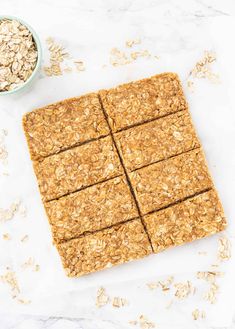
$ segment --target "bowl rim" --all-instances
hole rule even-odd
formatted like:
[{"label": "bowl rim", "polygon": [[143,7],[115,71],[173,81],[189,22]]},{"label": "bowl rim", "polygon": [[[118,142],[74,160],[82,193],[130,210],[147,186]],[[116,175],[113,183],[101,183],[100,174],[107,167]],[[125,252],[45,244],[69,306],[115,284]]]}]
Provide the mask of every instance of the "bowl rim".
[{"label": "bowl rim", "polygon": [[0,21],[6,19],[12,20],[16,20],[23,25],[28,28],[28,29],[32,34],[33,38],[35,42],[38,54],[36,65],[31,75],[30,76],[23,84],[16,88],[12,90],[4,91],[0,91],[0,96],[5,95],[7,95],[15,93],[27,86],[34,78],[38,71],[41,65],[42,57],[42,49],[40,40],[37,34],[33,28],[27,23],[23,20],[22,19],[15,16],[7,15],[0,15]]}]

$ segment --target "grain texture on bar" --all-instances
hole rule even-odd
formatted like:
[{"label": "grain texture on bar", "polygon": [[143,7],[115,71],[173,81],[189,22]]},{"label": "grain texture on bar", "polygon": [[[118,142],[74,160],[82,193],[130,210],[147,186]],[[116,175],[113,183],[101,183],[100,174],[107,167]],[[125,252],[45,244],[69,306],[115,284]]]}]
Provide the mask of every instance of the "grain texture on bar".
[{"label": "grain texture on bar", "polygon": [[57,243],[77,237],[86,232],[93,232],[113,225],[122,222],[138,217],[137,209],[132,195],[131,195],[129,187],[124,176],[121,176],[88,188],[53,201],[45,203],[45,206],[51,227],[54,240]]},{"label": "grain texture on bar", "polygon": [[208,170],[201,144],[194,129],[181,84],[177,74],[173,73],[164,73],[140,80],[132,82],[107,90],[103,90],[76,98],[65,100],[28,113],[23,117],[23,125],[41,195],[51,228],[53,242],[57,248],[68,276],[75,277],[90,273],[146,256],[152,253],[208,236],[224,229],[226,225],[223,210]]},{"label": "grain texture on bar", "polygon": [[103,90],[99,92],[104,109],[108,116],[109,123],[113,132],[118,131],[133,125],[140,124],[145,121],[160,117],[168,114],[187,109],[187,105],[179,79],[177,74],[171,73],[163,73],[149,78],[128,83],[109,90]]},{"label": "grain texture on bar", "polygon": [[150,254],[152,251],[147,235],[140,220],[135,220],[115,226],[77,239],[73,239],[67,242],[59,244],[57,247],[61,257],[63,265],[67,273],[67,275],[72,277],[79,276],[106,268],[129,261],[141,258]]},{"label": "grain texture on bar", "polygon": [[125,165],[128,170],[132,171],[147,165],[193,149],[199,147],[200,145],[190,118],[188,111],[182,111],[157,120],[117,133],[114,136],[122,156]]},{"label": "grain texture on bar", "polygon": [[64,149],[66,149],[90,140],[104,136],[109,134],[109,129],[104,117],[98,97],[97,93],[92,93],[76,98],[72,98],[40,108],[26,114],[23,119],[23,123],[32,159],[34,160],[54,154]]},{"label": "grain texture on bar", "polygon": [[34,167],[43,201],[48,201],[97,183],[120,175],[123,173],[121,165],[115,148],[112,141],[111,137],[107,136],[107,137],[83,145],[46,158],[39,162],[34,162]]},{"label": "grain texture on bar", "polygon": [[194,150],[177,156],[166,161],[163,161],[143,168],[130,173],[131,182],[135,191],[137,199],[139,203],[142,214],[146,214],[152,211],[160,209],[180,200],[198,193],[212,187],[212,183],[205,161],[204,155],[200,149],[196,149]]},{"label": "grain texture on bar", "polygon": [[157,212],[144,216],[144,221],[146,225],[154,251],[156,253],[170,247],[179,245],[217,233],[225,229],[226,225],[226,221],[222,207],[216,191],[214,189],[203,193],[178,204]]}]

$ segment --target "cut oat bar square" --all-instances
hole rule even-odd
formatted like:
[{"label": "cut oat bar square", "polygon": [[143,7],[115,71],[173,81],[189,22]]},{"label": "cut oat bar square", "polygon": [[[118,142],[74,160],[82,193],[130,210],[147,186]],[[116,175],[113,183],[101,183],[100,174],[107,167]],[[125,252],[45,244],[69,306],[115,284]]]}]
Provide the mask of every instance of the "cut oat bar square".
[{"label": "cut oat bar square", "polygon": [[121,175],[123,172],[117,152],[110,136],[91,142],[43,159],[43,160],[34,162],[34,167],[43,201],[47,201],[58,198],[72,192],[79,190],[83,188],[106,180]]},{"label": "cut oat bar square", "polygon": [[76,277],[110,267],[114,265],[120,264],[149,255],[152,251],[147,235],[140,220],[133,220],[92,234],[88,234],[82,237],[65,242],[57,245],[62,261],[64,267],[68,276]]},{"label": "cut oat bar square", "polygon": [[104,110],[107,114],[112,131],[115,132],[140,123],[154,119],[168,114],[187,109],[187,104],[183,92],[180,81],[176,73],[163,73],[149,78],[128,83],[109,90],[103,90],[99,92]]},{"label": "cut oat bar square", "polygon": [[192,149],[199,147],[200,145],[190,118],[188,111],[181,111],[160,119],[117,133],[114,136],[125,164],[125,167],[130,171],[137,169],[155,162],[160,161],[181,153],[186,152]]},{"label": "cut oat bar square", "polygon": [[45,203],[45,207],[51,227],[54,241],[58,243],[77,237],[86,232],[93,232],[113,225],[122,222],[138,217],[138,212],[131,192],[124,176],[121,176],[85,189],[53,201]]},{"label": "cut oat bar square", "polygon": [[161,162],[154,164],[148,166],[130,173],[130,177],[142,214],[146,214],[152,211],[160,209],[185,198],[196,194],[212,187],[212,182],[207,167],[204,156],[200,148],[191,151]]},{"label": "cut oat bar square", "polygon": [[31,156],[33,160],[53,154],[57,153],[60,151],[93,139],[108,135],[109,133],[109,129],[104,117],[97,93],[92,93],[76,98],[72,98],[40,108],[26,114],[23,119],[23,124]]},{"label": "cut oat bar square", "polygon": [[144,216],[144,219],[154,252],[159,252],[169,247],[179,245],[214,234],[225,229],[226,225],[226,221],[222,207],[216,191],[213,188],[212,190],[205,192],[173,206],[171,206],[163,210]]}]

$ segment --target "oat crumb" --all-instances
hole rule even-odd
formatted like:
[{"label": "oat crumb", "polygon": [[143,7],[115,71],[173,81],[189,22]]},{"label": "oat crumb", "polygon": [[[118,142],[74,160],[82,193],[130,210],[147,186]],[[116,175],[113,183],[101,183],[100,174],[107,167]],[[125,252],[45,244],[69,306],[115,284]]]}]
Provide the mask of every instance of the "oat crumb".
[{"label": "oat crumb", "polygon": [[96,306],[99,308],[104,306],[109,303],[110,299],[110,298],[106,293],[105,288],[101,287],[100,287],[97,292],[96,302]]},{"label": "oat crumb", "polygon": [[21,203],[18,199],[17,201],[13,202],[9,207],[10,208],[4,209],[0,208],[0,222],[5,222],[13,219],[13,218],[19,209],[19,207]]},{"label": "oat crumb", "polygon": [[15,272],[11,271],[8,267],[7,270],[6,274],[2,275],[0,275],[0,282],[1,280],[4,284],[5,283],[10,286],[12,298],[14,298],[19,295],[20,291],[20,290],[16,276]]},{"label": "oat crumb", "polygon": [[30,267],[33,271],[38,272],[40,270],[40,266],[37,264],[35,264],[35,261],[33,257],[29,257],[27,261],[26,261],[21,265],[22,269],[30,269]]},{"label": "oat crumb", "polygon": [[190,76],[193,78],[195,78],[202,79],[200,78],[207,79],[213,83],[218,83],[219,81],[219,75],[212,72],[211,64],[216,61],[216,56],[214,52],[209,51],[205,51],[204,54],[203,58],[196,63],[194,67],[191,71],[189,75]]},{"label": "oat crumb", "polygon": [[148,329],[155,328],[155,324],[154,323],[149,321],[146,316],[142,315],[139,318],[139,325],[141,329]]},{"label": "oat crumb", "polygon": [[28,235],[24,235],[21,239],[20,241],[23,242],[27,242],[29,238],[29,236]]},{"label": "oat crumb", "polygon": [[176,287],[175,295],[178,299],[182,299],[187,298],[191,293],[192,295],[194,290],[190,281],[187,281],[183,283],[178,283],[174,284],[175,289]]},{"label": "oat crumb", "polygon": [[158,286],[159,288],[159,282],[151,282],[146,284],[150,290],[155,290]]},{"label": "oat crumb", "polygon": [[170,290],[170,286],[171,286],[174,280],[174,277],[173,276],[169,276],[166,280],[162,281],[158,281],[158,283],[161,288],[163,292],[169,291]]},{"label": "oat crumb", "polygon": [[62,46],[56,43],[53,38],[50,37],[46,39],[46,41],[48,46],[48,50],[50,54],[50,65],[43,68],[46,75],[49,76],[57,76],[62,75],[62,72],[61,63],[63,63],[65,59],[69,57],[69,55]]},{"label": "oat crumb", "polygon": [[131,320],[130,319],[129,324],[134,325],[136,326],[138,323],[139,322],[135,320]]},{"label": "oat crumb", "polygon": [[7,135],[7,131],[4,129],[3,128],[0,132],[0,160],[3,165],[6,165],[7,163],[8,156],[8,152],[5,144],[5,138]]},{"label": "oat crumb", "polygon": [[205,319],[206,315],[205,311],[203,310],[200,311],[199,309],[194,309],[196,310],[193,310],[192,314],[193,320],[204,319]]},{"label": "oat crumb", "polygon": [[126,47],[130,48],[134,46],[135,45],[137,45],[141,43],[141,39],[140,38],[136,38],[138,39],[128,40],[126,42]]},{"label": "oat crumb", "polygon": [[11,237],[9,233],[4,233],[2,236],[4,240],[11,240]]},{"label": "oat crumb", "polygon": [[19,298],[17,299],[18,303],[25,305],[27,305],[31,303],[31,300],[28,300]]},{"label": "oat crumb", "polygon": [[229,240],[226,236],[223,236],[219,238],[218,243],[219,243],[218,248],[218,253],[217,258],[221,261],[226,261],[230,259],[231,257],[231,244]]},{"label": "oat crumb", "polygon": [[85,65],[83,61],[74,61],[74,63],[76,67],[76,69],[78,72],[85,71]]},{"label": "oat crumb", "polygon": [[112,306],[115,307],[119,308],[127,305],[128,303],[129,302],[125,299],[120,297],[114,297],[113,299]]}]

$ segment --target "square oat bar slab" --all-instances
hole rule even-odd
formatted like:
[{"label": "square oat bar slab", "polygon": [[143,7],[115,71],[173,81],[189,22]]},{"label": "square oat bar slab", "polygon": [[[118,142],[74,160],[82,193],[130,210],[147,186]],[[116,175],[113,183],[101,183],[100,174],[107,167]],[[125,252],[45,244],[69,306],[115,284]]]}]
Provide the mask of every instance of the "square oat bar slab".
[{"label": "square oat bar slab", "polygon": [[99,93],[104,110],[107,114],[110,126],[113,132],[116,132],[125,128],[163,116],[168,114],[187,109],[187,104],[183,92],[180,81],[176,73],[164,73],[162,74],[156,75],[150,78],[132,82],[122,85],[112,89],[99,91]]},{"label": "square oat bar slab", "polygon": [[45,207],[51,227],[54,241],[57,243],[77,237],[86,232],[93,232],[133,218],[138,217],[138,212],[132,195],[131,195],[129,187],[124,176],[121,176],[93,186],[53,201],[45,203]]},{"label": "square oat bar slab", "polygon": [[76,277],[110,267],[114,265],[120,264],[149,255],[152,251],[147,235],[140,220],[134,220],[92,234],[88,234],[82,237],[65,242],[58,245],[57,246],[64,267],[68,276],[72,277]]},{"label": "square oat bar slab", "polygon": [[116,141],[123,159],[126,168],[131,171],[153,163],[193,149],[199,147],[200,145],[190,118],[188,111],[181,111],[163,118],[146,123],[115,134],[114,135]]},{"label": "square oat bar slab", "polygon": [[203,193],[166,209],[144,216],[144,219],[154,252],[159,252],[169,247],[179,245],[214,234],[225,229],[226,225],[226,221],[222,207],[217,195],[216,191],[214,189]]},{"label": "square oat bar slab", "polygon": [[83,188],[123,174],[123,172],[117,152],[110,136],[94,141],[85,144],[63,152],[50,156],[39,161],[34,162],[34,168],[38,181],[39,188],[42,196],[42,201],[47,201],[58,198],[72,192],[74,192]]},{"label": "square oat bar slab", "polygon": [[196,149],[167,160],[154,164],[148,166],[130,173],[130,177],[142,214],[146,214],[152,211],[160,209],[183,199],[204,191],[212,187],[213,185],[206,164],[204,156],[201,149]]},{"label": "square oat bar slab", "polygon": [[53,154],[57,153],[60,151],[93,139],[108,135],[109,131],[108,126],[105,120],[97,94],[96,93],[92,93],[76,98],[68,99],[33,111],[26,114],[23,119],[23,124],[30,152],[33,160]]}]

